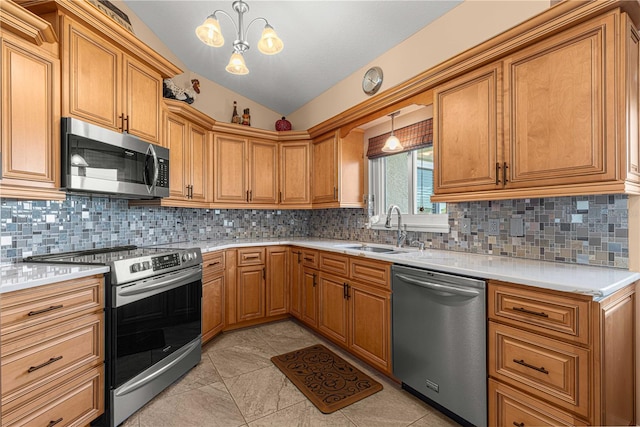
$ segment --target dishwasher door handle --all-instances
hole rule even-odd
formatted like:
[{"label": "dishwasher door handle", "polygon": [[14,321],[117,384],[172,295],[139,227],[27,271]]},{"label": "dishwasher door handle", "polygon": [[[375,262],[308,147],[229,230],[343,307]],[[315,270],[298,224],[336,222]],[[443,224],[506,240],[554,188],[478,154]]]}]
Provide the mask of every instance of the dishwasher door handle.
[{"label": "dishwasher door handle", "polygon": [[416,279],[412,277],[401,274],[398,274],[395,276],[401,279],[407,283],[418,286],[428,289],[438,291],[448,292],[457,295],[471,297],[477,296],[481,293],[479,291],[471,289],[466,289],[439,284]]}]

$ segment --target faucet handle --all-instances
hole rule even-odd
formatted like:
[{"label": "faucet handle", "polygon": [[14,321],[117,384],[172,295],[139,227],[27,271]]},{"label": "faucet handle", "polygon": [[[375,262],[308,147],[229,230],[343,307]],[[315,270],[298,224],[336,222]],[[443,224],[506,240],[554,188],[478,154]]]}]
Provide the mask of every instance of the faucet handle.
[{"label": "faucet handle", "polygon": [[416,240],[411,241],[410,246],[412,247],[417,246],[421,252],[422,251],[423,251],[425,247],[425,243],[420,241],[416,239]]}]

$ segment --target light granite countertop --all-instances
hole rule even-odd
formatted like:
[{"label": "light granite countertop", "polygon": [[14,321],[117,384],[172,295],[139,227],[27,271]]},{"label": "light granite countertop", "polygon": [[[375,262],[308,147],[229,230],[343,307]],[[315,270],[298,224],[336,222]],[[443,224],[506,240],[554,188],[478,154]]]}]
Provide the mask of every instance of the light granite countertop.
[{"label": "light granite countertop", "polygon": [[[165,248],[179,248],[200,247],[203,253],[239,247],[278,245],[290,245],[340,253],[448,273],[487,279],[498,280],[543,288],[590,295],[597,299],[602,298],[631,283],[640,279],[640,273],[620,269],[514,258],[501,256],[474,254],[461,252],[425,249],[421,251],[415,248],[394,248],[388,245],[361,243],[368,246],[395,249],[393,253],[377,253],[344,247],[360,245],[359,242],[310,238],[274,238],[268,239],[233,240],[216,240],[197,241],[158,245]],[[81,266],[17,263],[3,265],[0,275],[0,293],[96,274],[106,273],[109,267],[99,266]]]}]

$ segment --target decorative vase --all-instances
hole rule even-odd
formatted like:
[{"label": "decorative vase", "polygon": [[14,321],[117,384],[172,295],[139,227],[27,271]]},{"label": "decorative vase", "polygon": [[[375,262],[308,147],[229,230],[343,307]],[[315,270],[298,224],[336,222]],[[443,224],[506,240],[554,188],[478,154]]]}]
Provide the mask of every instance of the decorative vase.
[{"label": "decorative vase", "polygon": [[243,125],[250,126],[250,110],[251,109],[248,108],[244,109],[244,113],[242,116],[242,120],[241,124]]},{"label": "decorative vase", "polygon": [[291,123],[283,116],[281,119],[276,121],[275,126],[275,130],[278,131],[289,131],[293,128],[292,127]]}]

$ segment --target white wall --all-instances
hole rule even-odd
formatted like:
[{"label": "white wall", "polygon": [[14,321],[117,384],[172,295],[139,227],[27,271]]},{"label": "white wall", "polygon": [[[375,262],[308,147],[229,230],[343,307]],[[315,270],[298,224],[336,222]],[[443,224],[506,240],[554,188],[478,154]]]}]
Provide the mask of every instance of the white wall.
[{"label": "white wall", "polygon": [[440,63],[514,26],[547,9],[550,4],[549,0],[532,0],[510,1],[488,0],[466,0],[460,5],[362,68],[287,117],[291,121],[300,129],[308,129],[367,99],[361,89],[361,77],[370,66],[377,65],[383,69],[384,79],[381,91],[391,88]]}]

